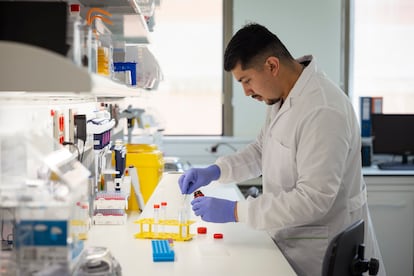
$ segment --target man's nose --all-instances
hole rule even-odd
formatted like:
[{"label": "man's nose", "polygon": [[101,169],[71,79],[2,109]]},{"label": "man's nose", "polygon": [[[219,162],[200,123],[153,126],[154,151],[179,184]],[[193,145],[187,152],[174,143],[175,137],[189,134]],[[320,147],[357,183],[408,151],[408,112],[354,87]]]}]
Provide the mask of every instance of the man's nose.
[{"label": "man's nose", "polygon": [[250,96],[254,94],[254,91],[247,85],[243,84],[243,89],[246,96]]}]

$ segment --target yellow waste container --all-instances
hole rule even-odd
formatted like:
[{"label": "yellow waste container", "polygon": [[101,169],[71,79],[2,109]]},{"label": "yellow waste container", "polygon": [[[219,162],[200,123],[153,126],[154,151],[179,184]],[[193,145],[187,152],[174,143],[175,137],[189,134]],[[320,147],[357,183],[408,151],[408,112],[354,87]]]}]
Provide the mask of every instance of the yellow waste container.
[{"label": "yellow waste container", "polygon": [[[164,161],[162,153],[157,147],[156,145],[150,144],[127,144],[126,147],[127,151],[126,158],[126,167],[133,166],[136,168],[140,184],[141,193],[143,198],[145,205],[152,194],[158,183],[162,175],[164,168]],[[133,188],[131,186],[131,194],[130,199],[128,203],[128,210],[133,211],[138,210],[138,206]]]}]

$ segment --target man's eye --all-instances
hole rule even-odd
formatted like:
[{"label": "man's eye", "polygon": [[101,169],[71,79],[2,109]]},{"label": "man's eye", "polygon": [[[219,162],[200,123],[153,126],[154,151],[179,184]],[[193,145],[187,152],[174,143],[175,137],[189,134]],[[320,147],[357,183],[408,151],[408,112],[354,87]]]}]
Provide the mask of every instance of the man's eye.
[{"label": "man's eye", "polygon": [[250,80],[249,78],[248,80],[247,80],[243,83],[248,84],[249,84]]}]

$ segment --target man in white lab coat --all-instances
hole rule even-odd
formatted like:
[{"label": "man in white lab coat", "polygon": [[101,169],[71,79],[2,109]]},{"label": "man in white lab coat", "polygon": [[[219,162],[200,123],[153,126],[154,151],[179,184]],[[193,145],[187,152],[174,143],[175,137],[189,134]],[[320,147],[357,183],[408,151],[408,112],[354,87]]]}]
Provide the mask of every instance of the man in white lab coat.
[{"label": "man in white lab coat", "polygon": [[365,220],[365,230],[366,258],[376,258],[380,260],[380,271],[378,275],[386,275],[367,207],[366,190],[361,171],[361,143],[359,126],[352,106],[345,93],[317,69],[315,60],[311,55],[295,60],[279,39],[264,27],[257,24],[249,24],[237,32],[228,44],[224,58],[224,69],[232,73],[234,77],[243,87],[245,95],[268,104],[266,121],[255,141],[236,153],[219,158],[214,165],[204,168],[194,168],[187,171],[180,177],[179,182],[182,193],[190,193],[214,180],[222,183],[239,182],[262,175],[263,193],[259,197],[237,202],[209,197],[198,197],[192,201],[193,211],[205,221],[216,222],[244,222],[254,228],[267,230],[293,267],[298,275],[321,275],[323,258],[328,245],[334,236],[359,219]]}]

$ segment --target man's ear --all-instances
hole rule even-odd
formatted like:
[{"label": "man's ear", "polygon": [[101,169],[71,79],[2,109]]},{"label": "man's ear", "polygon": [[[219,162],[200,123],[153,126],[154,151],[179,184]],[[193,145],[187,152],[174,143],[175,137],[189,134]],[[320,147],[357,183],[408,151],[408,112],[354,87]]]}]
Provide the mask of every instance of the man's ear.
[{"label": "man's ear", "polygon": [[280,61],[277,57],[271,56],[267,58],[266,62],[266,66],[270,71],[273,74],[277,74],[279,70],[280,62]]}]

